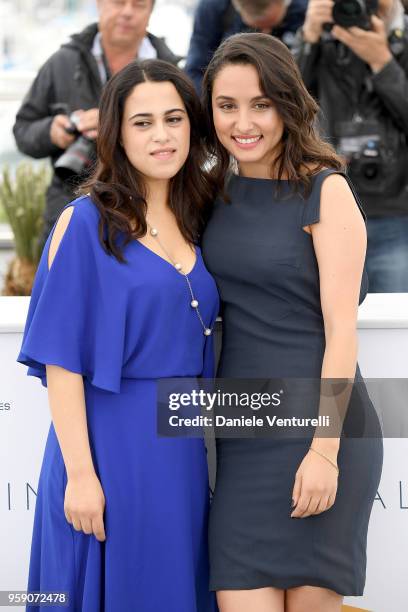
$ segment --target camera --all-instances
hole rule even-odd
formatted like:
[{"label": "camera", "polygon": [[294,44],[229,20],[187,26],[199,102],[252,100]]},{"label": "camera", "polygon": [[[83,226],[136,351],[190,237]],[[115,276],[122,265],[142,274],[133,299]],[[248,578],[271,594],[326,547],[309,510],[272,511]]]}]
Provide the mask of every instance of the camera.
[{"label": "camera", "polygon": [[402,135],[396,131],[386,132],[383,126],[376,120],[367,120],[359,117],[349,121],[337,122],[335,127],[337,140],[337,151],[346,159],[350,176],[361,195],[382,195],[388,197],[397,196],[405,183],[406,169],[406,146],[401,141]]},{"label": "camera", "polygon": [[332,13],[334,22],[344,28],[349,28],[354,26],[368,30],[371,29],[371,16],[376,13],[378,6],[378,0],[335,0]]},{"label": "camera", "polygon": [[96,157],[96,149],[94,141],[81,134],[77,127],[79,116],[72,112],[69,116],[70,122],[70,126],[65,129],[67,133],[75,135],[77,138],[58,159],[54,165],[54,169],[56,174],[61,180],[66,181],[71,180],[79,176],[82,176],[92,167]]},{"label": "camera", "polygon": [[360,141],[359,150],[354,152],[349,160],[350,172],[356,182],[360,187],[360,191],[369,194],[373,194],[385,191],[386,178],[385,173],[388,160],[385,149],[382,146],[380,140],[376,137],[371,136]]}]

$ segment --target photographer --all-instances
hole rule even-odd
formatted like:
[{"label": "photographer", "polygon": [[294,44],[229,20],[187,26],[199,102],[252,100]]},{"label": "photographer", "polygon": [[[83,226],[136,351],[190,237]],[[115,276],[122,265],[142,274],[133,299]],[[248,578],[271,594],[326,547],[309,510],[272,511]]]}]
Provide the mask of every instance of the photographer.
[{"label": "photographer", "polygon": [[348,161],[350,175],[364,203],[368,219],[368,239],[367,262],[371,292],[408,292],[408,23],[401,0],[310,0],[304,24],[298,33],[293,50],[306,85],[319,102],[322,112],[321,129]]},{"label": "photographer", "polygon": [[17,114],[13,132],[20,152],[35,158],[51,157],[54,171],[51,184],[48,188],[42,240],[43,245],[62,208],[74,198],[74,189],[87,172],[95,157],[94,141],[97,135],[98,119],[98,108],[102,87],[111,75],[117,72],[134,59],[158,58],[176,64],[179,59],[169,50],[164,41],[150,34],[146,30],[155,0],[98,0],[99,21],[75,35],[47,60],[37,75]]},{"label": "photographer", "polygon": [[273,35],[280,39],[289,47],[293,41],[297,30],[303,23],[307,4],[307,0],[199,0],[195,14],[194,25],[185,70],[194,83],[197,91],[200,92],[203,74],[216,49],[224,39],[234,34],[241,32],[259,31]]}]

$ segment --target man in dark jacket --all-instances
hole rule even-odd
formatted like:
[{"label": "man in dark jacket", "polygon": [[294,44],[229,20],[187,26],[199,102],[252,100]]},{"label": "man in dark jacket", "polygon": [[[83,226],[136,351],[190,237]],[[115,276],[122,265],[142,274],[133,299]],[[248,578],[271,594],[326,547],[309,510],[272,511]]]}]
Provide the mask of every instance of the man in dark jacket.
[{"label": "man in dark jacket", "polygon": [[292,48],[306,85],[321,106],[321,130],[349,161],[349,173],[363,202],[368,218],[368,240],[367,263],[371,292],[408,292],[408,49],[408,21],[400,0],[379,0],[377,14],[371,17],[368,30],[358,27],[340,27],[333,19],[333,0],[310,0],[304,24]]},{"label": "man in dark jacket", "polygon": [[[45,62],[36,77],[17,114],[13,132],[20,152],[35,158],[51,157],[52,165],[77,138],[65,131],[70,125],[68,114],[73,113],[77,116],[77,128],[85,137],[96,139],[98,120],[98,106],[102,88],[107,79],[137,57],[143,59],[156,57],[175,64],[181,59],[172,53],[163,40],[149,34],[146,30],[153,7],[154,0],[99,0],[99,21],[75,35]],[[47,195],[46,208],[44,215],[44,229],[42,242],[44,243],[62,208],[74,198],[73,190],[77,182],[63,180],[54,173]]]},{"label": "man in dark jacket", "polygon": [[214,52],[222,41],[229,36],[241,32],[260,31],[272,34],[280,39],[290,47],[296,32],[303,23],[308,0],[200,0],[196,10],[193,30],[185,70],[193,81],[198,92],[201,90],[201,83],[203,74]]}]

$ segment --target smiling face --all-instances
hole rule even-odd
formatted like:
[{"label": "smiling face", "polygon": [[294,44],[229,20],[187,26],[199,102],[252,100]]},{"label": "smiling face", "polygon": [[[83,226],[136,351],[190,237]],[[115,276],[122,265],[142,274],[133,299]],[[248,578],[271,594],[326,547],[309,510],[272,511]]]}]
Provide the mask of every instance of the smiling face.
[{"label": "smiling face", "polygon": [[261,91],[258,74],[254,66],[247,64],[227,64],[219,72],[215,78],[212,92],[212,104],[214,125],[217,136],[222,145],[236,158],[242,175],[263,178],[271,178],[271,169],[274,161],[279,151],[284,128],[283,122],[276,109],[269,98]]},{"label": "smiling face", "polygon": [[184,164],[189,153],[190,145],[190,121],[184,104],[174,85],[170,82],[148,82],[137,84],[125,101],[121,130],[121,143],[130,162],[143,176],[147,184],[159,180],[169,180],[177,174]]},{"label": "smiling face", "polygon": [[153,0],[98,0],[99,20],[99,29],[103,40],[112,46],[123,47],[125,48],[144,38],[153,7]]}]

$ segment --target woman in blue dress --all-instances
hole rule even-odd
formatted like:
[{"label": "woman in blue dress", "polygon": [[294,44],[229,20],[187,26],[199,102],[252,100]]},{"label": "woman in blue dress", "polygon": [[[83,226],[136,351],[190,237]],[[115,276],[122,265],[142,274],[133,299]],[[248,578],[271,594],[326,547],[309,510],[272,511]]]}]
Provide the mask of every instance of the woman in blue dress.
[{"label": "woman in blue dress", "polygon": [[99,116],[98,161],[94,173],[82,191],[87,193],[64,208],[45,246],[34,283],[19,361],[29,367],[28,374],[39,377],[47,388],[52,418],[38,485],[28,585],[28,591],[68,592],[68,610],[90,612],[212,612],[216,609],[215,598],[208,588],[207,543],[208,481],[204,440],[158,437],[156,408],[157,378],[211,376],[213,365],[211,332],[218,310],[218,296],[214,281],[206,270],[197,241],[210,188],[202,169],[204,158],[201,136],[201,109],[192,85],[179,69],[158,60],[131,63],[109,81],[102,97]]},{"label": "woman in blue dress", "polygon": [[[340,612],[343,596],[361,595],[365,585],[367,527],[382,468],[382,442],[378,419],[361,378],[357,360],[357,309],[367,292],[367,277],[364,267],[366,244],[365,217],[358,199],[333,148],[319,138],[314,123],[318,107],[305,88],[290,51],[274,37],[255,33],[232,36],[219,47],[208,67],[203,81],[205,109],[209,121],[208,136],[214,159],[213,173],[221,191],[201,242],[206,263],[217,283],[222,303],[223,341],[218,376],[228,378],[280,379],[294,403],[282,403],[284,409],[301,404],[302,416],[337,415],[325,409],[335,404],[346,416],[343,429],[334,427],[326,433],[324,429],[276,438],[218,438],[217,443],[217,476],[210,516],[210,587],[216,591],[221,612]],[[239,172],[231,174],[231,156]],[[298,389],[312,392],[303,396]]]}]

